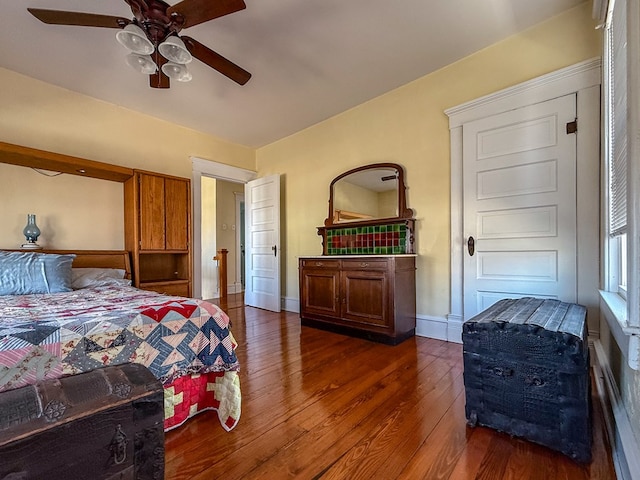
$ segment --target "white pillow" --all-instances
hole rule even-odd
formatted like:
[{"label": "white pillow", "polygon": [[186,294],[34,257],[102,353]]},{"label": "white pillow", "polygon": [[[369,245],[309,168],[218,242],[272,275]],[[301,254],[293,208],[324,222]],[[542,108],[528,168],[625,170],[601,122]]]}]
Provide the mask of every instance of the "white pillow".
[{"label": "white pillow", "polygon": [[130,285],[131,281],[124,278],[126,272],[122,269],[96,268],[72,268],[71,277],[72,275],[71,285],[74,290],[90,287],[106,286],[113,285]]}]

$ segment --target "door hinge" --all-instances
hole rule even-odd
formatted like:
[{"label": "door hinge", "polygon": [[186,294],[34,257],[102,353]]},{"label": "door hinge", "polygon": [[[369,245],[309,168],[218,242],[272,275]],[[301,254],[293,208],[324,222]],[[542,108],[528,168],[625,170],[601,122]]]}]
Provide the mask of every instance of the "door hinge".
[{"label": "door hinge", "polygon": [[566,132],[567,134],[571,134],[576,133],[578,128],[577,125],[577,119],[575,119],[575,120],[566,124]]}]

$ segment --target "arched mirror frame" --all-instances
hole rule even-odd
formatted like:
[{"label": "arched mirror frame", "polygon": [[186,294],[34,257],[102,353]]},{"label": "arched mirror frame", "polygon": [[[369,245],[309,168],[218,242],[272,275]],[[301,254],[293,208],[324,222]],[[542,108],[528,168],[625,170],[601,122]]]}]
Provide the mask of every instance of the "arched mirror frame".
[{"label": "arched mirror frame", "polygon": [[[358,167],[345,172],[338,176],[331,182],[329,190],[329,207],[328,216],[323,223],[327,227],[354,225],[354,226],[371,224],[373,222],[381,222],[389,220],[394,220],[409,219],[413,218],[413,210],[406,207],[406,188],[404,180],[404,170],[401,165],[394,163],[378,163],[374,164],[370,164]],[[397,173],[397,188],[398,192],[397,205],[397,216],[362,220],[350,220],[347,222],[338,222],[334,221],[335,216],[334,205],[334,185],[340,180],[352,174],[367,170],[382,169],[384,168],[389,169],[395,169]]]}]

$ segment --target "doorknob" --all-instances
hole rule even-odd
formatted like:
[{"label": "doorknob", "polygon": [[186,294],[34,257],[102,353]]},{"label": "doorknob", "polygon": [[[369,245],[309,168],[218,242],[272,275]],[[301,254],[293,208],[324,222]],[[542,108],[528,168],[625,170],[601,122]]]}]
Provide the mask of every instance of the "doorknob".
[{"label": "doorknob", "polygon": [[275,245],[273,246],[272,247],[272,251],[274,252],[274,256],[277,256],[277,246]]},{"label": "doorknob", "polygon": [[470,236],[467,241],[467,246],[469,255],[472,256],[474,255],[475,251],[475,241],[473,237],[474,236]]}]

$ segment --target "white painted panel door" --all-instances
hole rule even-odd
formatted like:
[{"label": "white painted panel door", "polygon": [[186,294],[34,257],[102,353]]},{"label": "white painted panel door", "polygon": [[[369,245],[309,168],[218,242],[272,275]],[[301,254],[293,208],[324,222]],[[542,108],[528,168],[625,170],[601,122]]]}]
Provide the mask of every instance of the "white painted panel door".
[{"label": "white painted panel door", "polygon": [[[464,246],[464,319],[468,319],[503,298],[518,298],[524,296],[555,298],[569,302],[576,302],[577,294],[576,228],[576,134],[566,134],[566,124],[576,119],[576,95],[559,98],[463,124],[463,153],[464,237],[468,243]],[[473,237],[474,251],[471,255],[468,240]]]},{"label": "white painted panel door", "polygon": [[276,312],[281,312],[280,288],[280,178],[278,174],[250,181],[245,185],[246,265],[245,303],[250,306],[261,308]]}]

